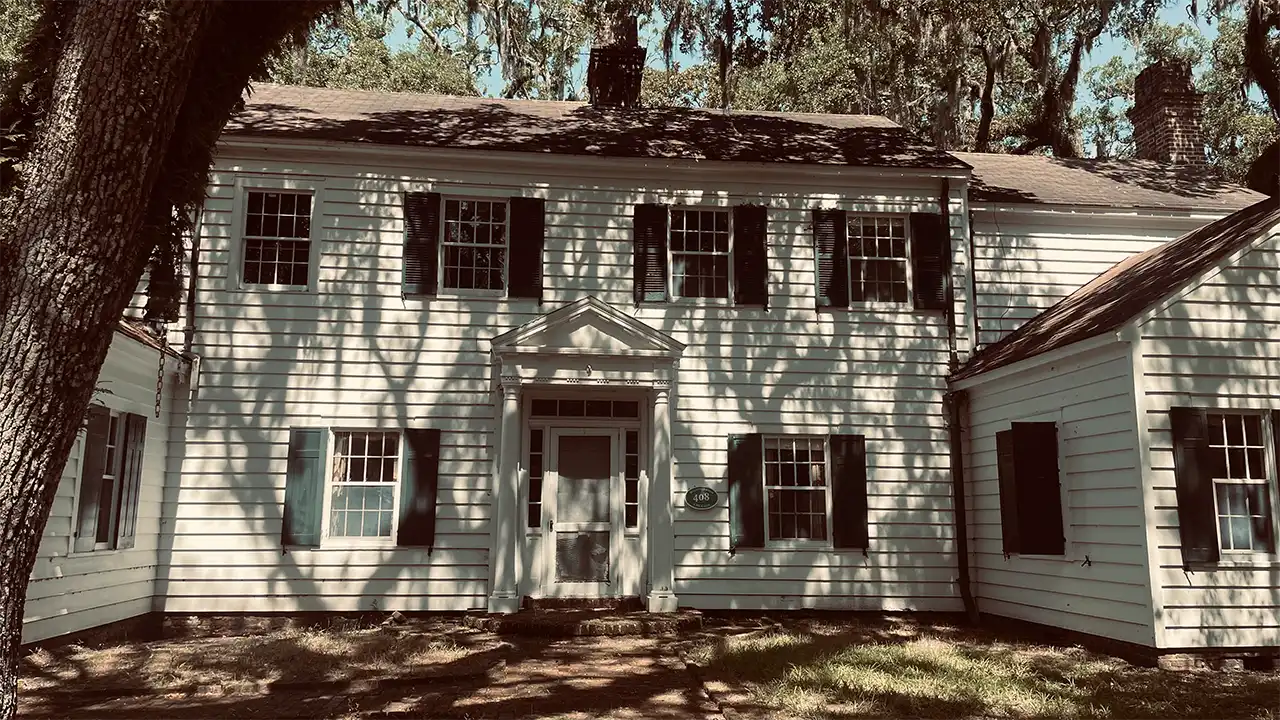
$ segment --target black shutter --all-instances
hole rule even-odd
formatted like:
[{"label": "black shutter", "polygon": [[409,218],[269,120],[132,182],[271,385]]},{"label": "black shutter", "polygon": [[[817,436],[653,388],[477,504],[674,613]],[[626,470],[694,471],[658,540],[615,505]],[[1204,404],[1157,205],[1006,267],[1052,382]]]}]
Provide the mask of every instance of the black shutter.
[{"label": "black shutter", "polygon": [[321,428],[293,428],[290,432],[282,533],[282,544],[286,546],[309,547],[318,547],[320,542],[324,484],[324,472],[329,430]]},{"label": "black shutter", "polygon": [[728,471],[730,522],[730,546],[732,551],[742,548],[763,548],[765,544],[764,516],[762,436],[758,434],[730,435],[728,439]]},{"label": "black shutter", "polygon": [[545,236],[545,202],[542,198],[511,197],[510,202],[510,258],[507,264],[508,284],[508,296],[515,298],[531,298],[542,302],[543,278],[543,255]]},{"label": "black shutter", "polygon": [[733,243],[735,284],[734,299],[737,305],[760,305],[767,308],[768,300],[767,229],[768,208],[761,205],[738,205],[733,209]]},{"label": "black shutter", "polygon": [[830,307],[847,308],[849,304],[847,236],[846,213],[842,210],[814,209],[813,214],[813,232],[817,279],[817,307],[822,308]]},{"label": "black shutter", "polygon": [[947,291],[946,285],[949,281],[951,252],[949,230],[944,224],[943,215],[924,213],[912,213],[910,218],[912,277],[915,308],[922,310],[946,310]]},{"label": "black shutter", "polygon": [[87,415],[86,438],[82,454],[77,527],[73,547],[76,552],[93,551],[96,541],[96,534],[103,475],[105,468],[105,448],[110,426],[110,410],[101,406],[90,406]]},{"label": "black shutter", "polygon": [[864,549],[869,546],[866,445],[864,435],[834,435],[829,436],[832,465],[831,489],[832,495],[832,534],[833,546],[838,549],[859,548]]},{"label": "black shutter", "polygon": [[116,547],[120,549],[127,549],[135,546],[136,528],[143,464],[147,418],[136,414],[127,414],[125,418],[125,439],[123,444],[124,462],[120,478],[121,497],[119,505],[119,516]]},{"label": "black shutter", "polygon": [[1017,486],[1015,472],[1015,460],[1013,431],[1001,431],[996,434],[997,446],[999,491],[1002,535],[1002,549],[1005,554],[1014,554],[1019,552],[1020,546],[1018,513]]},{"label": "black shutter", "polygon": [[633,293],[635,302],[666,302],[668,298],[667,268],[668,216],[667,206],[655,204],[639,204],[634,207],[633,231],[634,237]]},{"label": "black shutter", "polygon": [[437,193],[404,193],[404,213],[405,237],[403,263],[403,294],[408,295],[435,295],[437,291],[438,246],[440,230],[441,195]]},{"label": "black shutter", "polygon": [[1183,564],[1216,562],[1219,558],[1219,548],[1213,483],[1210,471],[1212,464],[1208,446],[1207,412],[1202,409],[1183,407],[1172,407],[1169,412],[1172,430],[1179,526]]},{"label": "black shutter", "polygon": [[441,429],[406,428],[404,432],[405,440],[405,468],[401,483],[401,500],[397,536],[397,544],[401,546],[426,547],[429,554],[434,546],[436,530],[436,517]]},{"label": "black shutter", "polygon": [[1058,461],[1057,432],[1056,423],[1048,422],[1020,423],[1016,422],[1012,424],[1014,462],[1014,475],[1016,479],[1019,528],[1018,535],[1021,554],[1062,555],[1066,552]]}]

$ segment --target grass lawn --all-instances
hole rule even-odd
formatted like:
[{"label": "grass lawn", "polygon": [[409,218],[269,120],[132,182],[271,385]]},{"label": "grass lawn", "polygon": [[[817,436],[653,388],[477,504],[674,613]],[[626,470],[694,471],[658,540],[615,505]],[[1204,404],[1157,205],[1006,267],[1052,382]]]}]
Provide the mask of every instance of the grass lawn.
[{"label": "grass lawn", "polygon": [[1280,718],[1280,672],[1173,672],[1135,666],[1121,660],[1074,647],[1056,647],[1013,641],[977,631],[896,619],[874,624],[789,620],[768,629],[726,631],[693,646],[689,654],[712,682],[718,682],[731,703],[772,717],[1017,718]]},{"label": "grass lawn", "polygon": [[248,683],[355,680],[372,677],[391,678],[459,670],[469,659],[497,646],[495,642],[468,643],[465,629],[418,628],[411,626],[390,630],[352,624],[343,628],[282,630],[264,635],[132,643],[98,648],[70,645],[53,650],[39,649],[20,660],[19,692],[52,689],[135,688],[167,689],[194,685],[228,685]]}]

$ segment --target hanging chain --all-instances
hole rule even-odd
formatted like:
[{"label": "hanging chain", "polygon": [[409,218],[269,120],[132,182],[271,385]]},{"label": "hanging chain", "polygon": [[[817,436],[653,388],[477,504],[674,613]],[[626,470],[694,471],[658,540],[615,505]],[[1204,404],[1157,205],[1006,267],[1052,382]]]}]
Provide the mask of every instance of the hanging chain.
[{"label": "hanging chain", "polygon": [[156,384],[156,393],[154,413],[156,418],[161,417],[162,397],[166,359],[165,355],[168,347],[167,338],[162,334],[160,340],[161,346],[161,350],[159,354],[159,359]]}]

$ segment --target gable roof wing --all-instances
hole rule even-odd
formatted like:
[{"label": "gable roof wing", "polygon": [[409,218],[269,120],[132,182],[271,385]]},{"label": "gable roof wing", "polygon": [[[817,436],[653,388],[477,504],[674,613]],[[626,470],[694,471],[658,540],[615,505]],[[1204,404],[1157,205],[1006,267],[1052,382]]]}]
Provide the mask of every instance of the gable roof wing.
[{"label": "gable roof wing", "polygon": [[946,169],[966,170],[968,166],[953,156],[931,146],[895,122],[881,116],[756,112],[732,112],[679,108],[608,109],[582,103],[447,96],[256,84],[243,107],[224,128],[224,135],[392,145],[597,156]]},{"label": "gable roof wing", "polygon": [[1177,291],[1219,262],[1256,239],[1258,235],[1280,222],[1280,199],[1269,198],[1150,250],[1126,259],[999,341],[979,351],[951,377],[954,382],[1021,361],[1120,328],[1132,319]]},{"label": "gable roof wing", "polygon": [[953,152],[974,169],[969,189],[971,202],[1006,204],[1062,204],[1107,207],[1232,211],[1246,207],[1263,199],[1265,195],[1230,182],[1205,169],[1137,159],[1125,160],[1070,159],[1036,155]]}]

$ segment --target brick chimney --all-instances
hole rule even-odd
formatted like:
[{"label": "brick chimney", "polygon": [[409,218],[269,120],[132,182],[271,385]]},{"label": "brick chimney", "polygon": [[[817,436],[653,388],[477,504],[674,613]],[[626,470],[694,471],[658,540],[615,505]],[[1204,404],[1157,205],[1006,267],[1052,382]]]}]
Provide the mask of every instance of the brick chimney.
[{"label": "brick chimney", "polygon": [[591,105],[598,107],[614,107],[629,108],[638,107],[646,52],[638,43],[637,22],[635,16],[622,16],[613,23],[608,42],[591,48],[587,77],[587,84]]},{"label": "brick chimney", "polygon": [[1204,137],[1200,122],[1202,95],[1192,87],[1191,65],[1162,59],[1139,72],[1135,82],[1135,103],[1128,116],[1133,126],[1133,135],[1138,157],[1178,165],[1207,166]]}]

